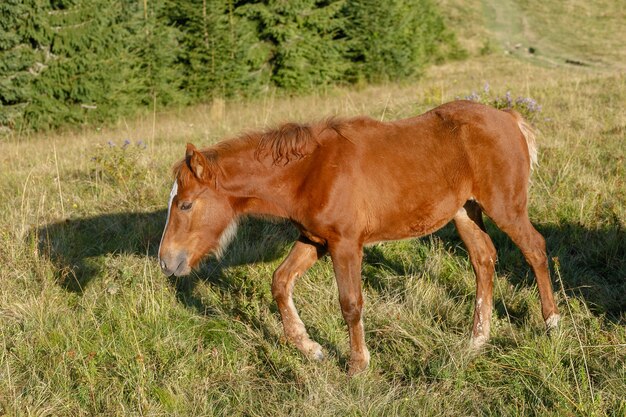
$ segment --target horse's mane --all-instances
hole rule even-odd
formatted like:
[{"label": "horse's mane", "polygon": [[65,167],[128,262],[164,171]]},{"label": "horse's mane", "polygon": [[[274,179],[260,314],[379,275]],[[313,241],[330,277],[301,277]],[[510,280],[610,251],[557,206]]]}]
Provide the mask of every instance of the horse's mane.
[{"label": "horse's mane", "polygon": [[294,160],[300,159],[309,154],[318,145],[311,126],[307,124],[287,123],[275,129],[265,131],[260,133],[247,135],[251,140],[256,136],[258,142],[255,156],[259,161],[264,154],[272,155],[272,163],[276,165],[280,164],[285,165]]},{"label": "horse's mane", "polygon": [[[255,158],[260,161],[266,155],[270,157],[273,165],[286,165],[293,161],[301,159],[312,153],[320,145],[318,138],[324,131],[331,130],[338,136],[351,142],[349,131],[352,124],[358,121],[371,120],[366,118],[343,119],[331,117],[322,122],[314,124],[285,123],[274,129],[258,132],[247,133],[239,137],[210,147],[201,151],[207,158],[211,170],[216,173],[219,169],[218,158],[220,150],[225,151],[231,148],[237,142],[244,142],[256,147],[254,154]],[[184,182],[193,175],[189,169],[183,169],[186,165],[186,159],[181,159],[172,166],[172,172],[174,176]]]},{"label": "horse's mane", "polygon": [[[265,154],[271,155],[273,165],[286,165],[291,161],[301,159],[313,152],[319,145],[318,137],[326,130],[332,130],[338,135],[346,139],[347,138],[343,132],[345,127],[350,124],[350,120],[346,120],[335,118],[330,118],[322,122],[314,125],[291,123],[286,123],[275,129],[268,130],[260,133],[246,135],[248,139],[252,140],[256,137],[258,141],[255,157],[259,160]],[[317,130],[318,134],[313,133]]]}]

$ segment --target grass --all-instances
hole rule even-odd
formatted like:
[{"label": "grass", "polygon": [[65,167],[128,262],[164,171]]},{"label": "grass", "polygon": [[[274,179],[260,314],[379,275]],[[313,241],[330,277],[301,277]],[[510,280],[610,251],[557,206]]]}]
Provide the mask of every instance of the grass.
[{"label": "grass", "polygon": [[[619,68],[619,44],[591,66],[536,64],[534,57],[498,53],[432,68],[423,79],[409,84],[366,87],[360,90],[338,89],[314,96],[290,98],[270,95],[252,102],[230,102],[155,113],[109,126],[31,137],[13,137],[0,143],[0,277],[0,415],[460,415],[623,416],[626,412],[626,192],[624,162],[626,75]],[[442,102],[480,90],[487,81],[495,95],[506,92],[535,98],[544,108],[535,123],[539,131],[539,167],[534,171],[530,200],[530,218],[546,238],[552,262],[555,290],[563,318],[562,330],[549,339],[544,334],[536,285],[522,257],[506,236],[489,224],[498,255],[491,343],[479,356],[467,351],[475,288],[473,274],[462,244],[450,226],[430,237],[373,246],[366,251],[362,277],[366,301],[366,339],[373,357],[369,372],[351,379],[346,376],[348,340],[339,309],[331,262],[325,258],[296,284],[295,301],[313,337],[322,344],[329,357],[321,363],[307,361],[281,337],[281,324],[270,293],[270,275],[286,254],[297,233],[289,224],[247,220],[221,263],[210,261],[190,277],[169,280],[160,273],[155,257],[164,220],[171,179],[168,168],[183,154],[186,141],[206,145],[242,130],[258,128],[285,120],[314,120],[333,114],[367,114],[377,118],[393,119],[416,114]],[[527,2],[517,4],[537,30],[558,34],[555,28],[546,28]],[[602,28],[580,16],[590,27],[591,44],[600,45]],[[560,17],[557,24],[574,28],[570,18]]]}]

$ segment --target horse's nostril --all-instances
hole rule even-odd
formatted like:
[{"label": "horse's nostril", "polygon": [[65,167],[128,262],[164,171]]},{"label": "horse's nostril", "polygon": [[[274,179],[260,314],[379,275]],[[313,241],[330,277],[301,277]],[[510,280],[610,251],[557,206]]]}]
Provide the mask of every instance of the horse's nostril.
[{"label": "horse's nostril", "polygon": [[181,271],[186,271],[190,268],[187,267],[187,257],[185,251],[178,253],[176,253],[173,257],[170,253],[163,258],[159,258],[158,263],[163,273],[168,276],[175,274],[178,276]]}]

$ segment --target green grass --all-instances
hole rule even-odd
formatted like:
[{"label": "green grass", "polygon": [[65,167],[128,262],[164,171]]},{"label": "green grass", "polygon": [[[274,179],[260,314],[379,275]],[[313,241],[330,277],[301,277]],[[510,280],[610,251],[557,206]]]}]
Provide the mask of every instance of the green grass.
[{"label": "green grass", "polygon": [[[533,56],[494,54],[432,68],[422,80],[411,84],[376,86],[297,98],[266,97],[253,102],[227,102],[148,115],[111,126],[56,133],[45,137],[13,137],[0,144],[0,415],[418,415],[623,416],[626,412],[626,174],[624,164],[626,132],[626,75],[618,69],[617,43],[590,67],[536,64]],[[282,339],[280,319],[270,295],[270,275],[286,254],[297,233],[289,224],[247,220],[221,263],[209,261],[190,277],[169,280],[160,273],[155,257],[164,221],[172,163],[183,155],[186,141],[206,145],[242,130],[258,128],[285,120],[315,120],[334,114],[393,119],[417,114],[435,105],[482,89],[487,81],[493,93],[532,96],[544,107],[535,123],[539,131],[539,167],[534,171],[530,202],[530,218],[547,239],[558,303],[563,317],[562,330],[551,338],[545,337],[535,282],[521,255],[506,236],[489,224],[498,254],[491,344],[478,356],[467,351],[475,289],[473,273],[462,244],[450,225],[431,237],[377,245],[366,250],[362,281],[366,298],[366,339],[373,357],[369,372],[351,379],[346,376],[348,344],[330,261],[325,258],[296,284],[295,301],[312,336],[321,343],[329,357],[321,363],[308,361]],[[590,25],[590,45],[602,45],[602,28],[584,16],[554,18],[564,31]],[[518,10],[529,10],[526,20],[537,30],[558,34],[558,28],[548,28],[528,5],[520,2]],[[118,150],[126,138],[132,140],[132,152]],[[490,23],[488,14],[471,21]],[[112,170],[105,161],[115,159],[118,169]],[[149,146],[141,150],[134,143],[141,139]]]}]

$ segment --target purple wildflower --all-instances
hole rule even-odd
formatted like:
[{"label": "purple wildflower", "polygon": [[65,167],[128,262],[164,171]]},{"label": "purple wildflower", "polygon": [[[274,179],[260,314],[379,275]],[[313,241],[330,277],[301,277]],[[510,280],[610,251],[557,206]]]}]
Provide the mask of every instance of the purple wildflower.
[{"label": "purple wildflower", "polygon": [[505,95],[506,105],[509,108],[513,106],[513,100],[512,100],[510,91],[507,91]]},{"label": "purple wildflower", "polygon": [[535,113],[541,111],[541,107],[534,99],[527,97],[518,97],[515,102],[516,106],[526,109],[527,111],[531,113]]},{"label": "purple wildflower", "polygon": [[474,90],[471,94],[465,97],[466,100],[475,101],[480,101],[480,97]]}]

